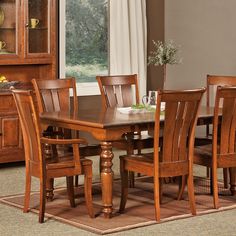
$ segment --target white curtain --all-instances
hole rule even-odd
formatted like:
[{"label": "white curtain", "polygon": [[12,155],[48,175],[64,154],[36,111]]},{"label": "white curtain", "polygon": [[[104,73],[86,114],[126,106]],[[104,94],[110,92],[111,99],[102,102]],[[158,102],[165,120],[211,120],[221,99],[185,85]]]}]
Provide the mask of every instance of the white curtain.
[{"label": "white curtain", "polygon": [[139,83],[140,97],[146,94],[146,85],[147,51],[147,37],[146,14],[146,0],[110,0],[110,28],[109,26],[110,43],[109,47],[110,51],[109,66],[111,75],[134,74],[138,74],[139,79]]}]

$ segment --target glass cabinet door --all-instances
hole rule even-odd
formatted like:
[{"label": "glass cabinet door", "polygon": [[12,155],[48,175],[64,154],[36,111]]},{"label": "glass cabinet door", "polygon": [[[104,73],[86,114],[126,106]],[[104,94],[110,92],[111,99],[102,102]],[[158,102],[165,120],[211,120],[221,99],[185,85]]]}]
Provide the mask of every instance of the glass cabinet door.
[{"label": "glass cabinet door", "polygon": [[6,55],[10,54],[11,55],[18,54],[18,14],[18,0],[1,0],[0,3],[0,55]]},{"label": "glass cabinet door", "polygon": [[28,11],[28,21],[27,25],[28,33],[27,43],[28,49],[28,54],[43,53],[43,54],[48,53],[50,53],[50,42],[49,38],[50,32],[50,0],[28,0],[28,7],[27,5]]}]

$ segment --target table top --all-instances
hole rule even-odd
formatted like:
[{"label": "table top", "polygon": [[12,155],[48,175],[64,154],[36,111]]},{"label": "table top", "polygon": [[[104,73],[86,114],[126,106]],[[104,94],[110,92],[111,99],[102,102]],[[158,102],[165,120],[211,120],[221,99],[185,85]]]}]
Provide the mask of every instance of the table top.
[{"label": "table top", "polygon": [[[79,110],[79,112],[75,117],[71,114],[64,112],[44,112],[40,114],[41,121],[44,123],[59,122],[64,122],[70,124],[86,126],[100,128],[109,128],[130,125],[154,123],[155,119],[155,112],[145,112],[133,114],[123,114],[119,112],[116,108],[109,108],[104,110],[97,108],[93,109],[92,107],[87,109]],[[212,118],[214,109],[211,107],[201,106],[199,112],[199,118],[205,119],[208,118]],[[160,119],[164,119],[164,115],[163,118]]]}]

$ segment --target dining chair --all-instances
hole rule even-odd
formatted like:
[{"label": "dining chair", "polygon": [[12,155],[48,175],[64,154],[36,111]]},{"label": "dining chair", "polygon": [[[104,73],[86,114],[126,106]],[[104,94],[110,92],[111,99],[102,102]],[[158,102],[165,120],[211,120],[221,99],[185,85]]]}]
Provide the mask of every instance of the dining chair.
[{"label": "dining chair", "polygon": [[[191,212],[194,216],[196,213],[193,180],[193,155],[194,147],[195,129],[199,106],[202,96],[205,91],[205,87],[201,89],[176,91],[158,91],[155,119],[154,140],[154,151],[150,159],[150,154],[132,155],[126,155],[120,156],[121,191],[120,212],[124,211],[128,196],[128,171],[133,171],[154,177],[154,191],[155,213],[156,220],[160,222],[160,182],[161,178],[181,176],[187,176],[188,193]],[[164,115],[161,110],[161,103],[165,103],[165,108]],[[160,140],[162,140],[162,147],[160,150]]]},{"label": "dining chair", "polygon": [[[206,107],[210,107],[214,106],[215,97],[217,86],[236,86],[236,76],[213,75],[212,75],[207,75],[207,81],[206,100]],[[211,143],[212,143],[212,128],[208,123],[206,126],[206,131],[204,136],[203,137],[197,136],[195,141],[196,145],[196,146],[207,145]],[[228,173],[227,169],[223,169],[224,181],[224,187],[227,188],[228,186]],[[207,167],[207,174],[208,178],[210,175],[209,170]]]},{"label": "dining chair", "polygon": [[[35,91],[36,97],[38,104],[38,108],[39,112],[48,111],[46,112],[61,111],[70,112],[75,117],[78,113],[78,101],[76,89],[76,82],[74,78],[70,77],[70,78],[50,80],[44,80],[32,79],[32,83]],[[53,127],[49,126],[44,132],[44,135],[50,137],[58,136],[68,137],[66,138],[73,137],[79,137],[79,131],[73,131],[65,129],[61,129],[57,127]],[[80,146],[80,156],[91,156],[100,155],[101,151],[100,145],[90,145]],[[75,186],[78,186],[78,176],[75,179]],[[52,195],[52,193],[49,194]]]},{"label": "dining chair", "polygon": [[[236,86],[236,76],[230,76],[212,75],[207,75],[207,81],[206,100],[206,106],[209,107],[214,106],[215,98],[217,87],[218,86]],[[206,126],[206,133],[205,138],[209,138],[212,139],[212,133],[210,130],[209,124],[207,125]],[[208,141],[207,139],[206,142]]]},{"label": "dining chair", "polygon": [[[49,179],[61,177],[66,177],[67,187],[67,191],[71,207],[75,207],[73,180],[73,176],[78,175],[84,175],[85,198],[86,204],[90,217],[94,217],[92,201],[92,161],[90,160],[80,158],[79,149],[79,145],[87,143],[85,139],[62,139],[42,137],[40,125],[38,116],[33,99],[33,91],[16,90],[12,90],[17,109],[19,114],[23,137],[25,152],[26,180],[24,206],[23,212],[28,212],[30,199],[31,185],[31,178],[34,177],[38,178],[40,183],[40,195],[39,199],[40,203],[39,208],[39,222],[44,223],[44,218],[46,198],[46,181]],[[62,155],[54,148],[51,158],[47,158],[43,151],[45,144],[62,145],[73,145],[73,154]]]},{"label": "dining chair", "polygon": [[[111,107],[129,107],[135,104],[140,104],[138,81],[137,74],[133,74],[131,75],[124,75],[102,76],[97,76],[96,79],[97,79],[101,95],[102,107],[106,109],[106,108]],[[140,154],[142,149],[147,148],[153,148],[153,136],[145,135],[140,132],[133,132],[124,134],[123,139],[113,142],[112,145],[117,148],[122,150],[126,150],[128,154],[133,154],[136,149]],[[130,186],[134,186],[134,177],[132,173],[130,173]]]},{"label": "dining chair", "polygon": [[214,205],[215,208],[219,208],[218,190],[217,169],[220,168],[229,168],[236,167],[236,148],[235,144],[236,124],[236,87],[224,87],[218,86],[216,94],[214,111],[213,128],[213,139],[211,144],[202,146],[197,146],[195,149],[194,159],[194,163],[200,165],[208,167],[212,170],[211,179],[211,186],[213,191]]}]

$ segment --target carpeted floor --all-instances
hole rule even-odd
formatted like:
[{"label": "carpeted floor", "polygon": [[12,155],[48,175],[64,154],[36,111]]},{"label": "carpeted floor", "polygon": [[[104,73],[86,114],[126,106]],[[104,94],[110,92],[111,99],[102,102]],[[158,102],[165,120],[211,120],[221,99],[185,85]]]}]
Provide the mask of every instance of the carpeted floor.
[{"label": "carpeted floor", "polygon": [[[46,208],[47,215],[46,222],[47,222],[53,219],[66,223],[85,230],[99,234],[105,234],[122,231],[139,227],[156,224],[154,213],[154,207],[152,185],[153,187],[152,181],[145,178],[142,178],[136,181],[136,188],[130,189],[125,214],[119,214],[117,210],[119,205],[120,195],[120,185],[119,181],[115,181],[114,186],[114,215],[112,219],[104,219],[101,213],[101,199],[100,184],[94,184],[93,189],[93,194],[94,206],[96,214],[96,218],[94,219],[89,218],[86,209],[83,196],[83,187],[76,189],[77,204],[77,208],[70,208],[66,192],[64,188],[58,188],[55,192],[55,196],[54,201],[47,203]],[[230,192],[220,187],[220,202],[221,208],[218,210],[213,209],[213,201],[212,196],[209,195],[209,182],[204,180],[201,178],[195,178],[195,195],[196,199],[197,215],[201,215],[209,213],[217,212],[229,209],[236,208],[236,204],[235,197],[230,196]],[[163,194],[161,206],[161,223],[191,217],[187,195],[186,191],[183,200],[179,201],[175,200],[178,188],[177,184],[170,183],[163,186]],[[22,208],[24,196],[20,194],[0,198],[0,202],[23,209]],[[39,203],[38,192],[33,192],[31,199],[31,211],[37,213],[38,203]]]}]

